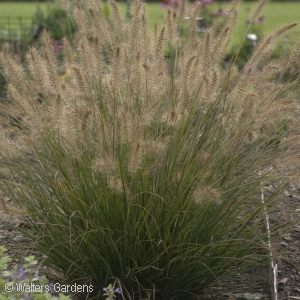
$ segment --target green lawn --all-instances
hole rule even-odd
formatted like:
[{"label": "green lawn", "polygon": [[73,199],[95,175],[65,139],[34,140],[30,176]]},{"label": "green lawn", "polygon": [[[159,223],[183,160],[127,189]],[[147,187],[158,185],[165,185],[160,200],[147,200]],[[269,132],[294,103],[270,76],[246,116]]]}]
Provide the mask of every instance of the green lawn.
[{"label": "green lawn", "polygon": [[[265,16],[265,22],[256,26],[261,27],[264,33],[270,32],[282,25],[297,21],[300,22],[300,2],[293,2],[284,1],[280,2],[268,3],[260,14]],[[47,3],[35,2],[37,3],[27,2],[0,2],[0,27],[8,23],[8,17],[10,17],[10,26],[14,27],[18,26],[18,19],[13,20],[11,19],[21,17],[24,24],[30,22],[30,18],[35,12],[37,4],[41,7],[43,11],[47,12]],[[249,10],[253,9],[256,3],[243,3],[240,7],[240,11],[237,29],[234,36],[235,36],[233,43],[238,43],[244,32],[247,26],[245,21],[246,21],[249,14]],[[161,26],[167,10],[160,8],[160,3],[148,3],[147,7],[148,22],[153,29],[156,22],[160,27]],[[289,37],[293,40],[300,36],[300,26],[298,26],[288,33]],[[215,4],[210,6],[211,11],[216,11],[219,7],[226,8],[226,5]],[[125,2],[119,4],[123,15],[125,15]],[[12,22],[16,22],[16,25]]]},{"label": "green lawn", "polygon": [[46,11],[47,2],[0,2],[0,17],[9,17],[7,16],[14,17],[31,17],[34,13],[36,9],[37,5],[39,6]]},{"label": "green lawn", "polygon": [[[262,31],[266,34],[273,31],[277,29],[281,26],[295,22],[300,22],[300,3],[294,2],[283,1],[281,2],[272,2],[267,4],[260,15],[265,16],[265,21],[261,24],[255,25],[262,28]],[[235,36],[235,41],[241,37],[246,30],[247,26],[245,21],[249,15],[249,10],[253,9],[256,3],[243,3],[240,8],[239,12],[238,25]],[[300,37],[300,24],[297,27],[290,31],[288,33],[289,38],[293,41]]]},{"label": "green lawn", "polygon": [[[264,8],[260,15],[265,16],[265,21],[261,24],[257,24],[256,27],[261,29],[266,34],[280,27],[280,26],[294,22],[300,22],[300,2],[295,2],[283,1],[281,2],[268,3]],[[256,2],[247,3],[243,3],[240,5],[239,12],[238,23],[233,42],[236,44],[244,34],[247,27],[246,21],[249,15],[254,8],[256,4]],[[162,26],[164,16],[168,10],[160,8],[160,4],[156,3],[148,3],[147,6],[147,15],[149,23],[153,28],[155,23]],[[292,41],[299,37],[300,37],[300,25],[299,25],[288,33],[289,37]],[[212,11],[216,11],[220,8],[226,9],[228,6],[228,4],[215,4],[208,7]],[[122,11],[125,15],[125,4],[122,4]]]},{"label": "green lawn", "polygon": [[[280,2],[272,2],[267,4],[262,11],[260,15],[265,16],[265,22],[256,25],[257,28],[261,28],[264,33],[266,34],[284,25],[294,22],[300,22],[300,2],[293,2],[284,1]],[[239,8],[238,23],[235,33],[235,37],[233,43],[237,43],[244,34],[247,27],[246,21],[254,8],[256,4],[256,2],[246,3],[242,3]],[[156,4],[147,4],[151,7],[151,11],[148,12],[148,17],[151,23],[160,22],[161,24],[161,17],[155,17],[155,11],[154,7],[156,7],[157,15],[161,15],[161,8]],[[300,37],[300,25],[299,25],[288,33],[291,40],[295,40]],[[226,9],[229,5],[221,4],[215,4],[208,7],[212,11],[216,11],[220,8]]]},{"label": "green lawn", "polygon": [[47,3],[45,2],[0,2],[0,27],[5,27],[9,26],[11,28],[18,28],[19,26],[20,20],[23,24],[27,24],[30,23],[31,18],[34,14],[36,10],[38,4],[45,13],[47,10]]}]

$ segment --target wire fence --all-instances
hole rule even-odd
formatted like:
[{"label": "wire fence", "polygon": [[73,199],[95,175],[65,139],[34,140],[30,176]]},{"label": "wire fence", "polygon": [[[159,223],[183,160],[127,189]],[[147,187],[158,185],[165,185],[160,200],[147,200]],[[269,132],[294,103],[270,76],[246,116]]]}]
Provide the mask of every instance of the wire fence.
[{"label": "wire fence", "polygon": [[[0,50],[5,43],[9,43],[12,50],[21,58],[24,49],[28,46],[30,42],[32,42],[33,38],[36,33],[34,29],[35,29],[31,24],[31,17],[13,17],[7,16],[9,17],[0,17]],[[5,81],[0,69],[0,98],[4,90]]]},{"label": "wire fence", "polygon": [[4,43],[9,42],[16,51],[20,50],[21,51],[24,46],[28,44],[28,43],[32,38],[34,34],[34,31],[31,25],[31,17],[13,17],[7,16],[9,17],[0,17],[0,45]]}]

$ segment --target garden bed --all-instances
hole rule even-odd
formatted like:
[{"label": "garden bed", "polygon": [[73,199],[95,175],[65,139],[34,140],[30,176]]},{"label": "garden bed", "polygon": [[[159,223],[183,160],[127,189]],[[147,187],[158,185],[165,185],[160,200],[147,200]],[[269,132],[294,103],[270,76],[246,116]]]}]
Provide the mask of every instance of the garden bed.
[{"label": "garden bed", "polygon": [[[289,231],[277,244],[273,245],[276,259],[278,263],[278,300],[287,300],[300,299],[300,265],[299,261],[300,245],[300,224],[295,224]],[[10,215],[4,210],[0,208],[0,245],[5,245],[8,250],[8,254],[13,258],[11,265],[16,265],[21,266],[25,256],[33,254],[30,248],[30,241],[17,229],[24,224],[22,218],[17,215]],[[251,273],[249,277],[244,279],[249,281],[249,285],[255,283],[257,289],[244,291],[244,295],[240,290],[236,291],[230,289],[226,291],[226,283],[224,283],[222,293],[210,297],[212,298],[234,300],[251,298],[251,295],[262,298],[252,298],[253,299],[271,300],[269,292],[270,291],[268,271],[267,265],[264,269],[257,270]],[[270,216],[271,223],[279,219],[293,220],[300,217],[300,184],[291,186],[280,197],[277,208]],[[40,274],[44,274],[48,276],[50,281],[54,278],[48,270],[40,263],[39,268]],[[281,257],[276,257],[277,252],[284,250],[285,254]],[[36,257],[41,257],[39,254],[35,253]],[[10,202],[6,199],[9,206]]]}]

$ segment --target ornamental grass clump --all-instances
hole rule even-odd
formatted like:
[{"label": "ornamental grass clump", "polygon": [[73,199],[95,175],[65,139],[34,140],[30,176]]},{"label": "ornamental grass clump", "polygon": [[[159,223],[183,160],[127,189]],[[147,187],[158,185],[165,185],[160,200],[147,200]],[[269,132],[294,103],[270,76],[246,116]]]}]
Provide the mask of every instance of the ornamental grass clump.
[{"label": "ornamental grass clump", "polygon": [[[100,1],[77,2],[73,12],[78,30],[73,40],[63,39],[63,51],[58,60],[49,32],[42,32],[42,48],[28,48],[26,62],[19,63],[6,44],[1,53],[1,65],[8,82],[6,101],[1,106],[10,125],[17,133],[13,142],[3,134],[1,141],[2,164],[6,165],[14,179],[2,181],[2,189],[24,215],[31,229],[23,230],[32,240],[34,249],[41,251],[47,258],[44,263],[52,268],[67,283],[93,284],[93,293],[88,297],[101,295],[103,287],[116,281],[124,299],[194,299],[210,287],[262,263],[267,265],[269,237],[264,228],[264,210],[268,211],[274,202],[278,191],[288,180],[298,178],[296,171],[300,160],[295,148],[299,140],[296,130],[299,121],[293,117],[297,107],[296,99],[289,90],[296,82],[282,84],[270,81],[291,65],[299,48],[299,43],[285,61],[268,61],[273,42],[296,24],[287,25],[270,34],[258,44],[256,49],[240,73],[234,67],[224,71],[220,68],[236,22],[238,1],[232,1],[225,27],[212,26],[201,39],[196,32],[197,9],[190,19],[189,31],[183,42],[177,32],[186,14],[184,0],[176,11],[170,11],[162,28],[155,27],[155,34],[149,33],[144,3],[134,0],[132,22],[124,22],[120,15],[117,4],[111,0],[111,19],[105,18]],[[277,183],[279,189],[269,194],[262,205],[258,193],[265,184],[270,182]],[[176,52],[171,61],[164,53],[170,46]],[[273,229],[270,237],[275,237],[279,230]]]}]

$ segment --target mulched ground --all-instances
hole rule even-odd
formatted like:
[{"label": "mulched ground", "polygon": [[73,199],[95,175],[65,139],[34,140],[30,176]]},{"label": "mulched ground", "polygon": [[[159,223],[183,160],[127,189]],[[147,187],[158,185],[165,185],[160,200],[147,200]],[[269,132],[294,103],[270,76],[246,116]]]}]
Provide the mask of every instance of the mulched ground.
[{"label": "mulched ground", "polygon": [[[278,278],[279,282],[278,291],[278,300],[285,300],[300,299],[300,222],[297,222],[282,239],[277,247],[285,251],[285,259],[281,259],[278,264]],[[283,218],[287,220],[293,221],[300,217],[300,183],[298,186],[294,185],[284,192],[284,194],[279,202],[277,209],[272,216],[273,219],[279,218]]]}]

